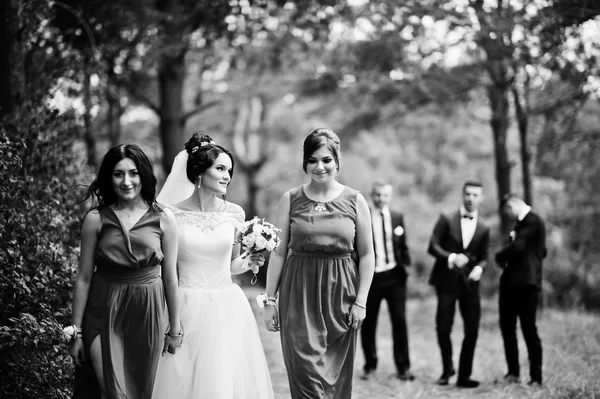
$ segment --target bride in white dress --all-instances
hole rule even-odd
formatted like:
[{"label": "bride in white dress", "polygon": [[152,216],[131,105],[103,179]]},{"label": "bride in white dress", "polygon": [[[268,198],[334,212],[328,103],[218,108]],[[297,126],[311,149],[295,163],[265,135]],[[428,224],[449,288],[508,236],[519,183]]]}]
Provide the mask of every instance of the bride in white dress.
[{"label": "bride in white dress", "polygon": [[[179,238],[177,263],[181,301],[181,320],[183,332],[183,343],[174,356],[162,356],[157,372],[153,395],[154,399],[273,399],[272,384],[254,316],[245,294],[232,280],[231,275],[245,272],[244,261],[239,255],[239,244],[234,242],[236,227],[245,220],[241,206],[223,200],[233,172],[233,159],[228,150],[217,145],[208,136],[195,133],[186,145],[186,149],[177,156],[171,172],[157,200],[171,209],[177,221]],[[262,255],[254,255],[249,259],[261,265],[264,260]]]}]

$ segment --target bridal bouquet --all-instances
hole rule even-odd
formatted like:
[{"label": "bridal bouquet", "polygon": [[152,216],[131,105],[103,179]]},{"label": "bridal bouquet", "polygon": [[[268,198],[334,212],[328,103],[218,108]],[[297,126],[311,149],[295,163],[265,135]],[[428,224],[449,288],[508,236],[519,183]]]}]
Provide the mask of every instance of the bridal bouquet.
[{"label": "bridal bouquet", "polygon": [[[280,240],[276,233],[282,231],[272,224],[255,216],[253,219],[243,223],[238,232],[236,241],[242,245],[244,252],[241,256],[244,260],[248,255],[265,251],[270,252],[279,246]],[[246,261],[242,267],[245,270],[252,270],[254,276],[252,280],[253,285],[256,281],[259,266],[254,264],[250,264]]]}]

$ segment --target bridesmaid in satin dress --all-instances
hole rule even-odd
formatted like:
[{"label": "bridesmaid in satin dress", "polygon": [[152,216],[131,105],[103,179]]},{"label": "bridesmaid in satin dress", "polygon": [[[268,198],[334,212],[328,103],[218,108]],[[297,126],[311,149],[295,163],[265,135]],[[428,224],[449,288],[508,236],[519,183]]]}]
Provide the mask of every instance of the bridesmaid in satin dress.
[{"label": "bridesmaid in satin dress", "polygon": [[[366,315],[366,301],[374,270],[374,255],[369,208],[365,199],[359,192],[338,182],[336,178],[339,172],[340,144],[338,136],[329,129],[320,128],[312,131],[304,141],[303,169],[311,178],[307,184],[293,188],[283,195],[277,213],[277,227],[281,229],[281,244],[271,256],[267,274],[264,320],[268,331],[281,331],[282,348],[292,399],[350,399],[357,332]],[[279,289],[279,315],[277,311],[275,295]]]},{"label": "bridesmaid in satin dress", "polygon": [[159,208],[155,200],[156,179],[153,173],[151,161],[137,145],[127,144],[111,148],[103,158],[97,176],[90,186],[87,197],[95,197],[99,204],[86,215],[81,232],[81,249],[78,274],[73,297],[72,323],[79,333],[71,343],[69,351],[76,364],[75,398],[146,399],[151,397],[157,366],[161,353],[173,353],[181,345],[182,333],[179,317],[179,304],[176,272],[177,234],[175,218],[171,210]]}]

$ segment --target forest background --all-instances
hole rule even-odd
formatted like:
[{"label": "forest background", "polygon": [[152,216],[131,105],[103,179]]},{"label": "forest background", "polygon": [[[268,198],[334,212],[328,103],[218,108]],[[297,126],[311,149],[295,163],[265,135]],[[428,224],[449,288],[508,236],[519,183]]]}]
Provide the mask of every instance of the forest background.
[{"label": "forest background", "polygon": [[[600,4],[592,0],[428,0],[424,1],[238,0],[223,1],[153,0],[89,1],[7,0],[0,2],[0,91],[0,354],[1,397],[68,397],[73,373],[60,341],[62,326],[69,323],[71,291],[77,268],[79,226],[91,203],[80,203],[104,152],[122,141],[137,143],[153,158],[158,179],[162,182],[175,156],[192,133],[201,129],[234,152],[237,170],[227,198],[244,206],[248,218],[256,215],[272,220],[282,192],[307,180],[301,168],[301,143],[313,127],[328,126],[341,136],[343,154],[340,181],[368,194],[373,180],[388,180],[394,185],[393,207],[405,213],[408,241],[414,260],[409,293],[413,298],[432,295],[426,281],[432,263],[425,250],[438,214],[458,207],[462,183],[469,178],[483,181],[486,196],[481,214],[494,227],[492,253],[503,241],[511,225],[498,211],[498,199],[507,192],[518,192],[547,220],[549,254],[544,267],[543,305],[596,312],[600,309],[600,179],[600,63]],[[483,277],[483,288],[489,298],[496,294],[498,274],[492,262]]]}]

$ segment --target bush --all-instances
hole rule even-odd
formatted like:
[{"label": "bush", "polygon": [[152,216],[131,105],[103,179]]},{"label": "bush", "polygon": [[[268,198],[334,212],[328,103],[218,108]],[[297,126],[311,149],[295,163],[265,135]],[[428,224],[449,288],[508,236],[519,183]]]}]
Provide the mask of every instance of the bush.
[{"label": "bush", "polygon": [[[9,318],[9,326],[0,326],[0,344],[2,351],[3,378],[0,387],[0,395],[4,398],[71,398],[70,386],[73,378],[73,366],[65,345],[61,343],[62,337],[62,327],[53,316],[47,306],[41,305],[38,311],[38,319],[29,313],[23,313],[17,318]],[[5,376],[4,371],[10,373]]]},{"label": "bush", "polygon": [[0,396],[4,398],[63,398],[68,396],[72,372],[65,346],[59,342],[62,325],[67,324],[72,287],[76,276],[77,244],[79,225],[78,208],[75,204],[78,192],[74,188],[75,174],[73,144],[77,130],[72,117],[59,115],[41,106],[25,104],[16,115],[3,121],[0,130],[0,204],[0,369]]}]

